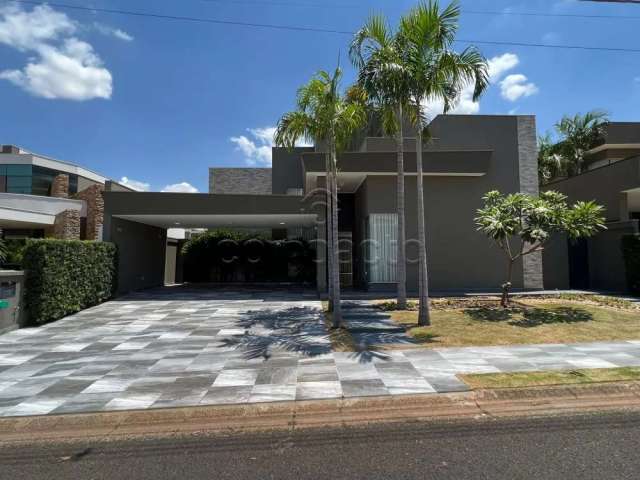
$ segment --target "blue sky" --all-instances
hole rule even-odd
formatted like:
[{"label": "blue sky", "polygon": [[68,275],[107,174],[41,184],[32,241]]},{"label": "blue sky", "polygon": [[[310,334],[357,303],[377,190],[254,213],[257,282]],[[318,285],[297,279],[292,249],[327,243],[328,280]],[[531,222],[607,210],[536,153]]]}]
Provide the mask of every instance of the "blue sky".
[{"label": "blue sky", "polygon": [[[181,22],[93,12],[82,12],[53,7],[45,9],[2,1],[0,5],[0,104],[3,112],[0,128],[0,143],[12,143],[42,154],[79,163],[112,178],[138,182],[155,191],[174,185],[173,189],[207,191],[208,166],[268,165],[271,129],[282,113],[292,108],[296,89],[317,70],[334,68],[340,51],[346,71],[345,83],[353,80],[353,71],[345,61],[349,38],[345,35],[299,32]],[[462,113],[512,113],[537,115],[539,133],[549,129],[563,114],[599,108],[609,112],[613,120],[640,120],[640,54],[478,45],[492,63],[493,85],[477,105],[462,97],[459,109]],[[613,5],[565,0],[463,0],[460,39],[639,48],[637,32],[640,20],[549,18],[466,14],[464,9],[478,11],[572,13],[640,16],[640,5]],[[357,29],[372,10],[385,13],[392,23],[415,2],[406,0],[119,0],[65,1],[69,4],[186,16],[348,30]]]}]

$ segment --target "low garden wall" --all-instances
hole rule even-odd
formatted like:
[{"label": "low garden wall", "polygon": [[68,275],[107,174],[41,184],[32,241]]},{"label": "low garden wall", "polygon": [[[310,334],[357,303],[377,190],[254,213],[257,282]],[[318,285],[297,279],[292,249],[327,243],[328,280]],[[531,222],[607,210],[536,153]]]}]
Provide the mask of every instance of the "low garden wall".
[{"label": "low garden wall", "polygon": [[625,262],[627,282],[629,291],[636,295],[640,295],[640,235],[628,235],[623,237],[622,242],[622,248]]},{"label": "low garden wall", "polygon": [[44,240],[28,240],[23,252],[22,265],[26,273],[25,301],[29,322],[38,324],[53,321],[104,301],[112,297],[115,291],[117,279],[116,247],[113,243],[103,242],[48,239]]}]

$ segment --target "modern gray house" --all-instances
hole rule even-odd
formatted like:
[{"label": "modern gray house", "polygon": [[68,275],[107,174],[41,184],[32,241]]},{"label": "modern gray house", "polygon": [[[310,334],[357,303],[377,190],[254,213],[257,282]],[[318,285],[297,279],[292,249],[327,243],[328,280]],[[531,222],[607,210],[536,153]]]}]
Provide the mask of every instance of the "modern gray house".
[{"label": "modern gray house", "polygon": [[[104,238],[119,245],[119,289],[125,291],[161,285],[165,279],[166,231],[170,228],[250,228],[270,231],[274,238],[308,238],[316,246],[318,290],[326,289],[325,246],[326,230],[323,194],[316,194],[324,185],[325,155],[320,146],[290,149],[273,148],[272,169],[210,169],[210,193],[199,194],[105,191]],[[538,193],[536,129],[534,116],[445,115],[436,117],[430,125],[433,138],[424,153],[425,204],[430,282],[432,290],[496,290],[504,280],[504,258],[483,234],[476,231],[474,218],[486,192],[495,189],[505,192]],[[396,282],[395,247],[396,229],[396,155],[394,142],[387,137],[362,135],[350,151],[339,155],[339,225],[342,261],[341,276],[343,285],[364,290],[393,290]],[[416,153],[415,139],[407,138],[405,144],[407,252],[407,289],[417,291]],[[514,276],[514,288],[538,289],[543,287],[542,258],[534,255],[517,265]]]},{"label": "modern gray house", "polygon": [[570,288],[626,291],[625,270],[621,248],[622,235],[639,234],[640,206],[640,123],[622,122],[611,122],[605,126],[605,132],[600,144],[585,155],[586,171],[576,176],[558,180],[542,187],[566,194],[570,202],[594,200],[606,208],[607,230],[590,239],[572,243],[563,238],[556,239],[545,249],[544,258],[545,288]]}]

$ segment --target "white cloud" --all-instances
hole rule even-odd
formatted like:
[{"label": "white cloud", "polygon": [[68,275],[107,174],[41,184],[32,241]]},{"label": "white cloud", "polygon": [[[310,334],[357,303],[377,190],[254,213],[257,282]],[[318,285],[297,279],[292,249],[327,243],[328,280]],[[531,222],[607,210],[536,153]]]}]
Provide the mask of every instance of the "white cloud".
[{"label": "white cloud", "polygon": [[[238,151],[242,152],[245,157],[245,164],[252,166],[271,166],[272,160],[272,148],[274,145],[274,138],[276,127],[251,128],[246,130],[250,133],[250,137],[243,135],[230,138],[230,141],[235,144]],[[302,140],[295,145],[300,146],[311,146]]]},{"label": "white cloud", "polygon": [[33,95],[49,99],[64,99],[81,101],[97,98],[110,99],[113,90],[111,73],[104,67],[101,59],[94,51],[92,46],[72,35],[77,31],[77,25],[64,14],[56,11],[45,5],[36,7],[30,11],[25,11],[14,5],[0,8],[0,42],[22,51],[35,52],[23,69],[13,69],[0,71],[0,78],[8,81],[22,88]]},{"label": "white cloud", "polygon": [[[505,53],[488,59],[488,74],[491,85],[498,83],[504,76],[509,71],[515,68],[520,63],[519,58],[515,53]],[[477,114],[480,110],[480,103],[473,101],[473,94],[474,86],[471,84],[465,87],[461,92],[458,103],[448,112],[454,114]],[[428,117],[432,118],[444,111],[444,103],[441,99],[431,100],[428,99],[422,102]],[[538,92],[537,88],[533,83],[525,84],[526,88],[526,93],[522,93],[516,99],[522,96],[528,96]],[[531,92],[532,88],[535,88],[535,92]],[[515,76],[511,74],[509,77]]]},{"label": "white cloud", "polygon": [[37,6],[30,12],[23,10],[14,3],[4,7],[0,7],[0,42],[23,51],[30,50],[37,50],[42,44],[59,39],[61,36],[73,34],[77,29],[76,24],[63,13],[58,12],[46,5]]},{"label": "white cloud", "polygon": [[513,102],[523,97],[527,97],[538,93],[539,89],[534,83],[528,81],[527,77],[522,74],[513,74],[508,76],[500,82],[501,96],[507,100]]},{"label": "white cloud", "polygon": [[111,27],[97,22],[95,22],[94,25],[95,30],[104,35],[113,37],[126,42],[130,42],[134,40],[134,37],[128,33],[120,29]]},{"label": "white cloud", "polygon": [[520,62],[519,58],[516,54],[510,53],[506,53],[502,55],[494,57],[488,60],[488,72],[491,83],[495,83],[508,71],[516,67]]},{"label": "white cloud", "polygon": [[161,191],[164,192],[187,193],[199,193],[198,189],[194,187],[190,184],[186,182],[180,182],[182,183],[171,184],[164,187]]},{"label": "white cloud", "polygon": [[149,191],[150,187],[150,184],[123,176],[119,183],[137,191]]}]

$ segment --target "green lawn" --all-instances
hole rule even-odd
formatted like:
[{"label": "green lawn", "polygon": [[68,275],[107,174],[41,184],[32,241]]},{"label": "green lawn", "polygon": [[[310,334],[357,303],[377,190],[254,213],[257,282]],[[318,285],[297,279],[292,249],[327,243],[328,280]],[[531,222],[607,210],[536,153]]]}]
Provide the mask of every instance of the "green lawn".
[{"label": "green lawn", "polygon": [[565,371],[525,372],[485,374],[470,374],[458,375],[461,380],[474,389],[509,388],[544,386],[568,384],[580,384],[610,382],[631,381],[640,380],[640,367],[619,367],[621,368],[598,369],[581,369]]},{"label": "green lawn", "polygon": [[462,302],[454,303],[452,308],[435,306],[432,310],[432,325],[427,327],[417,327],[417,311],[387,311],[393,320],[406,326],[408,334],[419,344],[432,347],[498,345],[544,343],[564,343],[640,339],[640,310],[630,307],[625,309],[603,306],[590,302],[559,300],[519,300],[511,309],[502,309],[494,302],[471,301],[465,309]]}]

